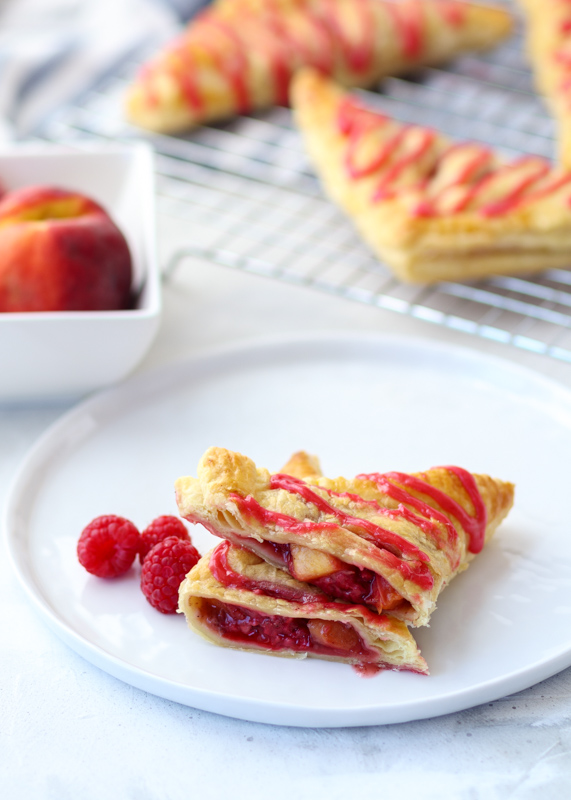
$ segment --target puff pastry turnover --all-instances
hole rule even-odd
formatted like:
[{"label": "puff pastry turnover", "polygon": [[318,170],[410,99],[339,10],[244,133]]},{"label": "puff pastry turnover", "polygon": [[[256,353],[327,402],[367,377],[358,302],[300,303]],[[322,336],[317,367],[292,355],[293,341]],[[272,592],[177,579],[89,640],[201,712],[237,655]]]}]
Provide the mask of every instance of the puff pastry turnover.
[{"label": "puff pastry turnover", "polygon": [[442,589],[460,572],[482,548],[513,505],[514,485],[483,475],[473,475],[460,467],[439,467],[414,475],[397,472],[362,474],[353,479],[322,477],[317,460],[300,452],[276,475],[257,467],[252,460],[241,454],[215,447],[205,453],[198,466],[197,477],[179,477],[175,488],[180,514],[189,521],[203,524],[211,532],[251,551],[271,565],[287,571],[293,577],[344,603],[366,606],[378,614],[384,612],[413,625],[426,625]]},{"label": "puff pastry turnover", "polygon": [[555,117],[558,130],[559,159],[567,168],[571,168],[571,7],[567,0],[519,0],[527,16],[526,34],[527,48],[534,71],[537,88],[544,96]]},{"label": "puff pastry turnover", "polygon": [[542,270],[549,267],[565,268],[571,264],[571,171],[553,167],[543,158],[526,156],[506,164],[490,149],[472,142],[454,143],[432,129],[399,122],[372,109],[314,70],[302,70],[292,81],[292,103],[309,155],[327,193],[347,212],[370,247],[403,280],[422,284],[445,280],[468,280],[490,275]]},{"label": "puff pastry turnover", "polygon": [[366,674],[383,669],[409,670],[427,674],[427,666],[405,624],[393,618],[373,613],[363,606],[333,602],[322,593],[297,581],[252,553],[224,541],[200,560],[182,583],[179,592],[179,610],[185,614],[190,628],[215,644],[233,648],[295,658],[315,657],[352,664]]},{"label": "puff pastry turnover", "polygon": [[384,76],[450,58],[461,52],[492,47],[511,31],[511,17],[503,10],[448,0],[257,0],[219,0],[194,18],[184,32],[145,66],[127,95],[127,117],[138,126],[161,132],[178,132],[208,121],[214,121],[276,104],[287,104],[290,78],[302,65],[312,66],[348,86],[367,86]]}]

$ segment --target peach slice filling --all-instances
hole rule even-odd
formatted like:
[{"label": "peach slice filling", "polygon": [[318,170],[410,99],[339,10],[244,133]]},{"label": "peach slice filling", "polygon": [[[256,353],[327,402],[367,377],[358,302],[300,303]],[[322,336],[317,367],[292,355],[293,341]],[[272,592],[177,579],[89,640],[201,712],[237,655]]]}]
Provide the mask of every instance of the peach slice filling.
[{"label": "peach slice filling", "polygon": [[217,635],[236,644],[247,643],[272,651],[286,650],[347,658],[354,658],[362,662],[379,661],[378,654],[367,646],[352,624],[337,621],[265,615],[248,608],[213,600],[202,599],[200,605],[201,620]]}]

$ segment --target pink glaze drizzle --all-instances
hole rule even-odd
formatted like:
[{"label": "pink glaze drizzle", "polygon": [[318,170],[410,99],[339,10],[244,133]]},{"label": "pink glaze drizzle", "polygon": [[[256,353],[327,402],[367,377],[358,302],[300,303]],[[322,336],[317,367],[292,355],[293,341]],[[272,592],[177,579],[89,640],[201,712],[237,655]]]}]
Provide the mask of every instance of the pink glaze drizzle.
[{"label": "pink glaze drizzle", "polygon": [[353,0],[353,6],[356,10],[360,19],[361,39],[353,44],[345,35],[343,27],[338,18],[335,0],[325,0],[324,4],[325,14],[325,22],[339,43],[344,54],[345,61],[350,69],[357,74],[367,72],[371,67],[374,51],[374,19],[370,0]]},{"label": "pink glaze drizzle", "polygon": [[[489,167],[493,160],[493,153],[486,148],[478,147],[477,151],[472,158],[468,160],[464,166],[457,174],[455,180],[447,184],[440,192],[429,199],[421,201],[414,210],[415,216],[436,216],[439,202],[444,194],[452,188],[461,186],[469,183],[476,178],[479,172]],[[450,208],[449,213],[457,213],[466,209],[473,198],[469,191]],[[443,162],[445,158],[471,145],[459,144],[453,144],[439,158],[437,166]]]},{"label": "pink glaze drizzle", "polygon": [[[435,196],[419,201],[411,212],[416,217],[428,217],[460,213],[476,202],[482,202],[476,213],[489,218],[505,215],[528,203],[539,200],[557,191],[571,181],[571,171],[542,185],[552,169],[548,161],[537,157],[525,156],[503,167],[493,168],[493,154],[486,148],[477,146],[477,151],[458,172]],[[394,197],[398,192],[397,180],[407,168],[430,154],[437,139],[435,131],[403,124],[385,137],[367,163],[358,165],[357,156],[364,137],[387,126],[391,121],[384,115],[365,108],[350,97],[344,97],[339,105],[337,115],[338,131],[348,139],[344,157],[346,173],[351,180],[357,180],[381,173],[379,182],[372,192],[371,201],[377,202]],[[436,176],[445,159],[463,148],[474,145],[457,144],[451,146],[425,167],[426,175],[414,184],[407,184],[406,189],[429,189],[431,179]],[[488,202],[481,200],[482,195],[499,178],[506,178],[509,184],[497,198]],[[439,211],[439,203],[443,196],[453,188],[465,188],[464,194],[446,211]],[[406,144],[411,131],[422,131],[417,143],[407,151]]]},{"label": "pink glaze drizzle", "polygon": [[[353,516],[333,507],[302,481],[291,476],[278,474],[271,477],[270,488],[281,489],[298,494],[308,503],[313,503],[321,513],[330,515],[337,519],[338,523],[326,522],[300,521],[290,516],[263,508],[252,496],[243,497],[236,494],[230,495],[243,513],[249,514],[264,525],[271,524],[290,532],[301,534],[316,531],[338,530],[339,524],[362,531],[365,537],[380,549],[379,560],[389,568],[399,571],[405,580],[409,580],[425,590],[432,588],[434,581],[432,574],[426,564],[429,560],[428,556],[406,539],[367,520]],[[406,561],[401,557],[407,555],[412,560]]]},{"label": "pink glaze drizzle", "polygon": [[[204,110],[206,100],[196,77],[197,65],[192,53],[193,47],[200,47],[207,51],[230,87],[238,111],[244,113],[252,108],[253,101],[248,84],[249,52],[254,49],[263,52],[269,60],[274,79],[277,102],[287,104],[289,84],[294,64],[298,62],[313,66],[326,74],[332,75],[336,68],[334,53],[336,48],[340,50],[345,67],[356,74],[367,74],[373,67],[375,48],[375,7],[378,3],[391,15],[403,55],[414,60],[420,57],[424,44],[424,8],[422,0],[412,0],[401,5],[377,0],[353,0],[352,8],[357,16],[358,37],[355,42],[346,35],[344,23],[340,20],[337,0],[325,0],[317,7],[306,0],[300,0],[298,6],[316,33],[309,46],[303,38],[295,35],[288,25],[288,15],[281,11],[278,3],[267,0],[265,7],[255,13],[248,4],[237,5],[237,11],[246,25],[249,17],[255,20],[259,30],[259,37],[254,42],[239,34],[239,30],[212,9],[205,9],[197,15],[187,33],[182,36],[172,48],[172,71],[180,85],[182,96],[191,109],[198,113]],[[442,0],[437,9],[445,23],[451,27],[461,26],[465,19],[465,11],[460,3]],[[156,105],[157,98],[150,85],[153,68],[148,66],[139,76],[146,89],[146,102],[151,106]],[[220,31],[228,41],[226,47],[213,46],[212,30]]]},{"label": "pink glaze drizzle", "polygon": [[[176,75],[183,96],[188,106],[198,113],[204,109],[205,103],[195,78],[195,60],[191,51],[182,37],[172,44],[170,55],[173,73]],[[148,78],[149,72],[147,78],[143,85],[147,88],[147,100],[151,105],[155,105],[157,101],[156,95],[151,95],[151,82]]]},{"label": "pink glaze drizzle", "polygon": [[320,487],[330,495],[340,497],[347,497],[354,502],[370,506],[380,515],[393,519],[401,518],[415,525],[434,540],[439,548],[443,550],[448,550],[449,559],[457,565],[458,554],[454,552],[457,536],[455,529],[450,533],[449,527],[445,526],[448,536],[443,538],[439,524],[432,519],[416,514],[401,503],[396,509],[386,508],[374,500],[365,500],[358,495],[345,492],[337,492]]},{"label": "pink glaze drizzle", "polygon": [[217,65],[222,73],[225,74],[234,94],[236,108],[239,113],[246,113],[252,107],[252,101],[248,85],[248,60],[244,44],[236,30],[230,25],[221,20],[215,14],[211,14],[209,18],[210,24],[221,32],[227,39],[230,45],[229,52],[225,47],[223,56],[213,50]]},{"label": "pink glaze drizzle", "polygon": [[411,2],[398,4],[389,2],[386,6],[392,16],[397,34],[402,44],[403,55],[413,60],[420,58],[423,44],[423,11],[422,4],[416,0],[412,0]]},{"label": "pink glaze drizzle", "polygon": [[373,523],[368,520],[353,516],[334,507],[314,491],[303,480],[284,474],[273,474],[270,480],[270,489],[282,489],[300,495],[306,503],[313,503],[321,513],[334,516],[345,527],[353,526],[361,528],[369,534],[374,543],[388,549],[396,555],[403,554],[428,563],[429,558],[416,546],[402,537]]},{"label": "pink glaze drizzle", "polygon": [[372,201],[376,202],[394,195],[391,187],[408,167],[424,156],[431,148],[436,137],[434,132],[427,129],[420,129],[407,126],[403,129],[406,133],[402,141],[405,142],[407,133],[412,130],[416,130],[420,132],[419,140],[415,147],[395,161],[387,171],[373,192]]},{"label": "pink glaze drizzle", "polygon": [[[526,191],[549,173],[551,168],[548,162],[537,164],[536,169],[527,175],[523,175],[520,179],[507,195],[499,200],[486,204],[479,209],[479,213],[488,217],[498,216],[506,213],[512,210],[518,205]],[[523,157],[507,167],[503,168],[505,172],[517,170],[520,165],[533,162],[533,157]],[[497,172],[484,179],[479,186],[475,187],[474,192],[474,197],[482,187],[497,174]]]},{"label": "pink glaze drizzle", "polygon": [[452,27],[460,27],[465,23],[467,11],[466,6],[462,3],[452,2],[449,0],[443,0],[438,4],[438,8],[444,20]]},{"label": "pink glaze drizzle", "polygon": [[[387,117],[358,106],[348,97],[341,102],[338,114],[338,124],[340,131],[350,139],[345,154],[345,168],[351,179],[356,180],[371,175],[391,162],[389,167],[376,187],[373,197],[374,201],[387,193],[392,185],[400,176],[404,170],[428,152],[432,146],[436,137],[433,131],[410,125],[402,125],[382,143],[367,163],[360,165],[356,164],[356,158],[363,135],[370,131],[382,128],[390,121]],[[418,143],[406,153],[395,159],[395,153],[406,144],[411,132],[415,132],[419,139]]]},{"label": "pink glaze drizzle", "polygon": [[438,519],[449,531],[450,535],[457,537],[457,532],[449,519],[443,514],[408,492],[390,482],[394,481],[419,493],[429,496],[449,514],[453,516],[459,521],[469,538],[468,550],[473,553],[478,553],[483,548],[487,521],[487,512],[474,478],[469,472],[459,467],[447,466],[442,468],[454,473],[460,480],[474,507],[474,516],[469,515],[453,498],[423,480],[404,473],[394,472],[383,474],[376,473],[356,476],[360,479],[373,481],[381,491],[399,502],[405,502],[417,509],[420,513]]}]

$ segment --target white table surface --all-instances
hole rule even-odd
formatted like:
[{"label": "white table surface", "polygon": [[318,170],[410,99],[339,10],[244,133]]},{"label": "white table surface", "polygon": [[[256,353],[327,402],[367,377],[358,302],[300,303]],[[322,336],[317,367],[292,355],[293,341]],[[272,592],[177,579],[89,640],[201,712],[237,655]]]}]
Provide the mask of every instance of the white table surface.
[{"label": "white table surface", "polygon": [[[6,800],[35,797],[53,800],[108,798],[155,800],[187,796],[193,798],[299,798],[394,797],[520,800],[571,797],[571,669],[521,693],[467,711],[430,720],[387,726],[345,729],[298,729],[247,723],[195,710],[139,691],[102,672],[67,648],[37,617],[11,571],[2,540],[0,563],[0,796]],[[157,339],[140,370],[185,357],[208,345],[295,331],[388,331],[454,342],[518,361],[571,387],[571,366],[366,306],[197,261],[185,261],[164,290],[164,319]],[[16,467],[39,435],[71,405],[63,404],[0,407],[0,504],[4,503]],[[184,235],[179,225],[161,217],[159,229],[162,262]]]}]

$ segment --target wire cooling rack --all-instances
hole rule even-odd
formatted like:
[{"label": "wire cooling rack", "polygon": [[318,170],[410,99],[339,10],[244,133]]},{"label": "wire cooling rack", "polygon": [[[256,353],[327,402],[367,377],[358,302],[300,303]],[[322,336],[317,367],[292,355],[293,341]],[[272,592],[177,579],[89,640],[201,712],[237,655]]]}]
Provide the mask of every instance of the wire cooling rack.
[{"label": "wire cooling rack", "polygon": [[[91,140],[123,141],[142,136],[151,140],[157,154],[158,214],[176,218],[184,225],[186,246],[171,251],[164,271],[167,281],[185,258],[200,257],[235,269],[301,285],[556,358],[571,362],[571,271],[549,270],[535,276],[501,277],[470,283],[445,282],[429,288],[401,284],[368,250],[343,214],[326,199],[306,157],[288,109],[280,108],[213,127],[203,127],[184,137],[147,135],[126,125],[122,116],[122,100],[127,86],[148,52],[121,65],[85,94],[50,118],[37,133],[42,140],[85,142]],[[407,79],[393,78],[383,81],[376,92],[366,92],[369,101],[401,120],[429,125],[453,137],[483,141],[500,149],[508,156],[531,153],[551,158],[555,153],[554,126],[540,99],[535,95],[520,33],[489,54],[463,57],[444,69],[426,69]]]}]

